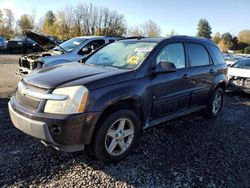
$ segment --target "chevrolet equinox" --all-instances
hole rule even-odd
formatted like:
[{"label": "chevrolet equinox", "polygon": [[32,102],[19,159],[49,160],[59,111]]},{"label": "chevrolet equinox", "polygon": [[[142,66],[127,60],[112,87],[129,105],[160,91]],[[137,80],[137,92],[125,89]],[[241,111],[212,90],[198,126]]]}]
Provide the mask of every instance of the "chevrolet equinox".
[{"label": "chevrolet equinox", "polygon": [[203,110],[207,116],[214,118],[221,112],[223,101],[223,95],[227,85],[227,67],[217,46],[210,40],[199,38],[183,36],[175,36],[168,38],[154,38],[134,37],[123,39],[107,45],[94,52],[79,63],[71,63],[44,68],[36,70],[19,82],[17,90],[8,105],[11,119],[16,128],[40,140],[46,145],[51,146],[59,150],[70,152],[82,150],[87,146],[91,152],[98,159],[106,163],[118,161],[126,157],[136,144],[141,130],[196,111]]}]

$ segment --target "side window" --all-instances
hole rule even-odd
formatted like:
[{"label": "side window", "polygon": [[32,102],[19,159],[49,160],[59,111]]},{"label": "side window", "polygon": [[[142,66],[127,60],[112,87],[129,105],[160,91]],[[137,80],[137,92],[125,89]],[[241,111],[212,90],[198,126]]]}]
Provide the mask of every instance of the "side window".
[{"label": "side window", "polygon": [[215,62],[216,60],[215,64],[225,64],[224,58],[223,57],[219,49],[218,48],[218,47],[210,45],[211,50],[215,58]]},{"label": "side window", "polygon": [[174,63],[177,69],[180,68],[185,68],[185,58],[184,47],[182,43],[171,43],[164,47],[160,52],[157,57],[157,64],[162,61],[166,61],[169,62]]},{"label": "side window", "polygon": [[114,39],[109,39],[109,43],[111,43],[115,41]]},{"label": "side window", "polygon": [[199,44],[190,43],[189,45],[188,43],[188,50],[189,58],[191,65],[191,67],[203,66],[208,65],[210,64],[209,57],[208,53],[204,46],[203,46]]},{"label": "side window", "polygon": [[95,50],[100,47],[104,45],[105,43],[105,41],[103,40],[95,40],[93,41],[92,41],[85,46],[85,48],[89,48],[90,47],[92,51]]}]

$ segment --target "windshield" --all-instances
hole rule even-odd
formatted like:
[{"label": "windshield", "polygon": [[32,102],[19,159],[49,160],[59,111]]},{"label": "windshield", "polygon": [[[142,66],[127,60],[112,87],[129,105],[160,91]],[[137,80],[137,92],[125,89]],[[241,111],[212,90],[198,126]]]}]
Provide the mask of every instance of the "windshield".
[{"label": "windshield", "polygon": [[250,59],[244,59],[240,60],[234,64],[233,63],[232,67],[237,68],[250,69]]},{"label": "windshield", "polygon": [[117,41],[106,46],[99,50],[94,54],[87,59],[86,64],[91,64],[99,66],[105,66],[118,68],[125,69],[133,69],[137,67],[145,58],[154,47],[157,43],[153,42],[135,41]]},{"label": "windshield", "polygon": [[70,39],[66,41],[59,45],[59,46],[65,50],[65,51],[70,52],[72,51],[78,46],[85,41],[87,40],[83,38],[73,38],[71,39]]}]

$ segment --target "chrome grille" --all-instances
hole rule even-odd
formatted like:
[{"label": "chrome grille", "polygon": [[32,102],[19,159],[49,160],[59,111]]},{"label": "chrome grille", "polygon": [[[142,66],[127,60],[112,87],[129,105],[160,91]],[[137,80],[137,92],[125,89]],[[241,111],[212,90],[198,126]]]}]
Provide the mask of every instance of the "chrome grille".
[{"label": "chrome grille", "polygon": [[[22,93],[19,88],[18,88],[16,92],[15,96],[18,102],[25,107],[31,109],[31,110],[35,110],[37,109],[39,105],[41,100],[40,99],[36,99],[26,95],[27,94]],[[42,89],[34,86],[28,85],[24,83],[23,83],[25,87],[26,88],[33,91],[36,91],[40,93],[47,93],[47,90],[46,89]]]},{"label": "chrome grille", "polygon": [[27,97],[28,96],[23,95],[17,90],[16,94],[16,98],[19,103],[24,106],[33,110],[36,110],[38,107],[40,102],[39,100],[35,100]]}]

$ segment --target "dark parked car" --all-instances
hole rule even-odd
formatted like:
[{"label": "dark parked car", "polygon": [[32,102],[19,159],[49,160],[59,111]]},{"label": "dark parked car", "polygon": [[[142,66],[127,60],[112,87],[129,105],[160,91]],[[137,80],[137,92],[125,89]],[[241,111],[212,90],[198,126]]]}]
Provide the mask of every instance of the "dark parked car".
[{"label": "dark parked car", "polygon": [[37,65],[38,59],[43,57],[56,55],[60,55],[64,53],[60,47],[57,45],[59,45],[61,41],[59,40],[54,36],[46,36],[36,31],[29,30],[25,30],[25,35],[35,41],[39,46],[40,47],[39,52],[28,54],[24,55],[19,58],[19,69],[21,73],[25,73],[29,72],[37,67]]},{"label": "dark parked car", "polygon": [[94,155],[100,160],[106,163],[122,160],[129,153],[136,144],[141,130],[184,115],[200,110],[205,110],[207,116],[215,117],[221,112],[223,101],[223,94],[226,88],[227,67],[217,46],[209,40],[198,38],[178,36],[167,38],[137,38],[120,40],[105,46],[83,59],[83,63],[71,63],[35,70],[20,82],[16,93],[9,102],[9,109],[11,120],[16,127],[26,133],[41,140],[45,145],[49,145],[59,150],[73,152],[71,151],[83,150],[86,145]]},{"label": "dark parked car", "polygon": [[22,52],[20,53],[25,53],[30,52],[37,51],[39,50],[39,46],[36,42],[31,39],[27,37],[16,37],[16,38],[9,40],[7,44],[7,50],[10,54],[11,53],[15,51]]},{"label": "dark parked car", "polygon": [[37,54],[32,54],[25,56],[21,57],[19,60],[20,67],[20,71],[24,73],[28,73],[32,70],[55,65],[60,64],[79,61],[87,55],[95,50],[100,47],[106,44],[114,41],[120,38],[117,37],[99,36],[88,36],[76,37],[68,40],[60,44],[52,43],[51,37],[44,36],[40,33],[28,30],[25,34],[38,43],[44,50],[44,52]]}]

